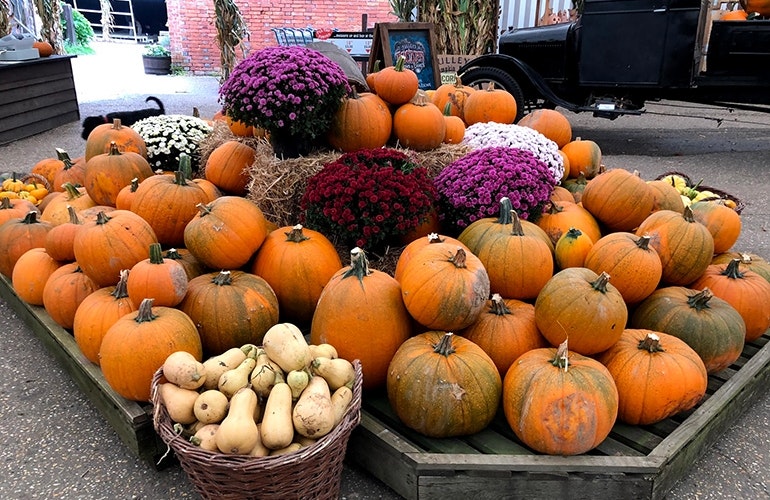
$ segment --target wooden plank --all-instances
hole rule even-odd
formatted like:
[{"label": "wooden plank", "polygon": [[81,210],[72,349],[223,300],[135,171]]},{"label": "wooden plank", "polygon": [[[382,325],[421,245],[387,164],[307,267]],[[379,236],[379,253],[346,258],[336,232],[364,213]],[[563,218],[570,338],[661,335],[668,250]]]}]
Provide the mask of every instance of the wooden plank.
[{"label": "wooden plank", "polygon": [[70,332],[55,323],[42,307],[32,306],[21,300],[15,293],[9,280],[5,276],[0,276],[0,297],[5,300],[17,314],[31,329],[97,409],[110,424],[133,453],[144,459],[152,460],[162,451],[157,448],[159,441],[154,430],[151,417],[143,406],[120,396],[109,387],[100,370],[83,355]]},{"label": "wooden plank", "polygon": [[[74,112],[79,113],[77,101],[68,99],[68,92],[62,92],[45,98],[37,99],[26,103],[19,103],[18,106],[26,108],[15,114],[1,117],[5,130],[11,130],[21,128],[32,123],[49,120],[58,116]],[[13,105],[8,105],[7,108],[13,108]]]}]

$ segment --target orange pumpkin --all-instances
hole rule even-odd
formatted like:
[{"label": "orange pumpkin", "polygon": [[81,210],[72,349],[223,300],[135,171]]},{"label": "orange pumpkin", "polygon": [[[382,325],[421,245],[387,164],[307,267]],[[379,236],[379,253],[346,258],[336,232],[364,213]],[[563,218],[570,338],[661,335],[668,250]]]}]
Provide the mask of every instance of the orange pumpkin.
[{"label": "orange pumpkin", "polygon": [[53,46],[49,42],[42,40],[37,40],[33,43],[32,47],[38,49],[39,56],[44,58],[53,55],[54,51]]},{"label": "orange pumpkin", "polygon": [[13,199],[6,197],[0,197],[0,225],[7,221],[12,219],[23,218],[31,211],[38,212],[39,216],[39,209],[29,200],[17,198]]},{"label": "orange pumpkin", "polygon": [[74,251],[74,242],[78,232],[84,222],[78,215],[74,208],[71,205],[68,209],[70,217],[70,221],[55,226],[48,232],[45,242],[45,250],[53,259],[64,262],[70,262],[75,260]]},{"label": "orange pumpkin", "polygon": [[50,158],[44,158],[33,165],[30,170],[31,173],[43,176],[49,184],[52,191],[55,187],[53,183],[55,174],[64,167],[65,156],[67,160],[69,157],[66,151],[56,147],[57,156]]},{"label": "orange pumpkin", "polygon": [[656,250],[649,245],[650,236],[638,236],[632,233],[622,232],[609,233],[597,241],[586,256],[583,266],[597,273],[607,272],[611,277],[612,283],[622,295],[624,300],[628,304],[635,304],[646,298],[658,287],[662,274],[662,264]]},{"label": "orange pumpkin", "polygon": [[147,156],[147,148],[144,140],[139,133],[129,127],[123,126],[120,119],[116,119],[111,123],[106,123],[98,126],[93,129],[86,140],[85,155],[86,162],[96,155],[110,152],[111,144],[114,141],[121,152],[135,152],[146,158]]},{"label": "orange pumpkin", "polygon": [[[403,302],[399,283],[387,273],[369,268],[368,261],[361,248],[354,248],[351,252],[351,264],[335,273],[326,285],[318,300],[310,329],[310,340],[312,344],[328,343],[336,347],[339,357],[347,359],[360,359],[363,371],[363,387],[368,390],[382,388],[386,383],[389,365],[397,349],[412,334],[411,321]],[[362,339],[359,332],[378,332]]]},{"label": "orange pumpkin", "polygon": [[770,284],[761,276],[751,271],[740,271],[740,259],[735,259],[724,265],[720,264],[708,266],[700,278],[691,284],[692,288],[698,290],[709,288],[713,294],[729,303],[739,312],[746,326],[746,343],[760,338],[770,327]]},{"label": "orange pumpkin", "polygon": [[43,306],[43,291],[46,283],[51,274],[63,264],[49,255],[45,248],[39,247],[35,247],[30,249],[20,256],[15,265],[12,272],[11,280],[13,288],[17,296],[26,303],[39,306]]},{"label": "orange pumpkin", "polygon": [[[487,427],[496,415],[502,391],[502,381],[494,362],[478,345],[462,337],[446,332],[433,331],[420,334],[405,341],[394,355],[388,369],[387,384],[387,393],[390,404],[397,416],[407,427],[429,437],[442,438],[474,434]],[[458,398],[458,388],[463,394]]]},{"label": "orange pumpkin", "polygon": [[752,271],[764,277],[770,283],[770,262],[758,255],[752,253],[732,251],[715,255],[712,260],[711,264],[726,264],[736,258],[740,260],[739,267],[740,271],[747,270]]},{"label": "orange pumpkin", "polygon": [[85,274],[77,262],[64,264],[51,274],[43,289],[43,306],[52,320],[65,329],[72,329],[74,324],[74,317],[79,306],[86,297],[101,287]]},{"label": "orange pumpkin", "polygon": [[595,360],[566,350],[566,342],[558,348],[543,348],[531,350],[518,358],[512,365],[504,377],[502,404],[506,420],[515,434],[523,443],[537,452],[552,455],[566,456],[583,454],[598,446],[609,434],[616,420],[618,411],[618,391],[611,374],[602,364]]},{"label": "orange pumpkin", "polygon": [[187,294],[177,307],[192,319],[200,335],[204,353],[208,356],[219,354],[233,347],[239,347],[248,344],[260,345],[267,330],[278,323],[279,315],[278,299],[269,284],[262,278],[251,273],[240,271],[220,271],[203,274],[189,281]]},{"label": "orange pumpkin", "polygon": [[493,294],[491,299],[487,303],[487,308],[474,323],[459,332],[464,337],[478,345],[488,354],[495,364],[502,378],[504,377],[509,367],[521,355],[535,348],[548,347],[548,343],[538,330],[535,321],[533,305],[516,299],[504,299],[498,294]]},{"label": "orange pumpkin", "polygon": [[724,253],[731,249],[738,239],[741,233],[742,223],[740,215],[734,210],[721,203],[712,201],[701,201],[690,204],[694,219],[707,227],[714,240],[714,253]]},{"label": "orange pumpkin", "polygon": [[654,200],[653,192],[646,182],[635,172],[633,173],[623,169],[615,168],[606,171],[592,179],[585,186],[581,200],[582,206],[611,231],[634,231],[652,211]]},{"label": "orange pumpkin", "polygon": [[86,162],[85,157],[80,157],[75,159],[71,159],[66,151],[56,149],[60,156],[62,163],[62,167],[55,172],[51,184],[51,191],[61,192],[65,190],[64,186],[67,182],[77,186],[82,186],[85,179],[85,168]]},{"label": "orange pumpkin", "polygon": [[146,159],[138,153],[130,152],[120,152],[116,143],[112,142],[108,153],[96,155],[86,162],[83,186],[91,198],[99,205],[115,206],[117,197],[122,188],[132,183],[132,179],[136,179],[140,182],[145,179],[154,175],[150,166]]},{"label": "orange pumpkin", "polygon": [[431,233],[425,236],[418,238],[406,245],[399,255],[393,275],[396,280],[400,282],[405,267],[415,253],[425,245],[445,242],[449,242],[454,245],[463,247],[467,249],[463,243],[456,239],[448,236],[441,235],[437,233]]},{"label": "orange pumpkin", "polygon": [[451,108],[448,102],[443,109],[444,118],[446,127],[443,142],[447,144],[458,144],[462,142],[464,138],[466,127],[464,121],[459,116],[451,115]]},{"label": "orange pumpkin", "polygon": [[581,171],[587,179],[591,179],[600,173],[601,167],[602,154],[601,149],[596,142],[578,137],[559,148],[569,158],[570,178],[577,178]]},{"label": "orange pumpkin", "polygon": [[100,362],[98,355],[102,340],[108,329],[119,319],[137,309],[128,296],[126,287],[129,271],[123,269],[120,273],[120,278],[117,285],[100,288],[85,297],[76,310],[73,322],[73,336],[79,348],[86,358],[97,366]]},{"label": "orange pumpkin", "polygon": [[10,279],[15,265],[18,260],[24,253],[33,248],[44,247],[47,234],[52,228],[51,224],[39,219],[37,211],[30,211],[22,218],[9,219],[0,226],[0,246],[3,250],[0,254],[0,273]]},{"label": "orange pumpkin", "polygon": [[628,316],[628,310],[621,294],[610,282],[610,276],[606,273],[598,274],[589,269],[576,267],[564,269],[556,273],[545,285],[535,301],[535,316],[538,328],[546,339],[554,346],[559,345],[568,338],[572,351],[585,355],[591,355],[604,351],[617,341],[625,327]]},{"label": "orange pumpkin", "polygon": [[418,92],[414,99],[398,107],[393,118],[393,132],[402,146],[418,151],[428,151],[436,148],[443,142],[446,131],[446,123],[442,112],[433,104],[427,98],[422,92]]},{"label": "orange pumpkin", "polygon": [[[581,203],[582,199],[582,195],[586,185],[588,181],[585,176],[585,172],[580,172],[577,177],[573,178],[571,177],[566,180],[562,182],[562,186],[570,192],[575,203]],[[566,163],[565,166],[566,169]]]},{"label": "orange pumpkin", "polygon": [[70,183],[64,183],[64,192],[56,193],[55,197],[51,199],[41,213],[40,219],[54,226],[66,223],[71,221],[71,216],[69,210],[70,206],[77,212],[96,206],[96,204],[91,197],[87,193],[84,187],[77,187]]},{"label": "orange pumpkin", "polygon": [[187,351],[198,361],[202,361],[202,349],[200,337],[192,320],[184,313],[178,309],[160,306],[152,308],[152,299],[144,299],[138,310],[125,315],[116,321],[107,331],[100,346],[99,355],[101,371],[110,387],[126,399],[142,402],[150,401],[151,382],[155,373],[163,364],[169,355],[177,351]]},{"label": "orange pumpkin", "polygon": [[661,179],[655,180],[647,181],[648,186],[653,187],[653,211],[664,210],[670,210],[682,213],[684,210],[684,204],[681,196],[677,189],[669,183]]},{"label": "orange pumpkin", "polygon": [[593,240],[585,233],[578,228],[570,227],[556,242],[554,254],[556,263],[559,269],[564,269],[570,267],[585,267],[585,260],[587,255],[590,251],[594,244]]},{"label": "orange pumpkin", "polygon": [[676,286],[659,288],[635,307],[629,323],[631,328],[644,329],[662,332],[678,337],[696,351],[704,363],[708,373],[716,373],[727,368],[741,356],[744,346],[746,326],[739,312],[727,302],[715,296],[708,288],[698,291]]},{"label": "orange pumpkin", "polygon": [[180,263],[184,268],[189,280],[202,274],[208,270],[185,248],[171,248],[164,253],[164,258],[174,260]]},{"label": "orange pumpkin", "polygon": [[327,139],[331,146],[344,152],[354,151],[360,149],[371,149],[384,147],[391,135],[393,123],[393,117],[386,103],[378,95],[371,93],[358,94],[354,89],[349,96],[344,99],[333,120],[327,133]]},{"label": "orange pumpkin", "polygon": [[387,103],[397,106],[407,103],[414,97],[419,88],[419,79],[414,71],[404,66],[406,61],[403,55],[399,55],[395,65],[386,67],[377,72],[375,87],[378,96]]},{"label": "orange pumpkin", "polygon": [[127,291],[131,299],[137,307],[146,298],[153,298],[155,305],[173,307],[180,303],[186,294],[188,285],[188,278],[183,265],[172,259],[164,259],[160,243],[152,243],[149,248],[149,257],[136,263],[131,269],[127,282]]},{"label": "orange pumpkin", "polygon": [[740,0],[740,4],[744,11],[748,13],[755,13],[755,12],[761,16],[766,17],[770,16],[770,0]]},{"label": "orange pumpkin", "polygon": [[730,11],[726,12],[719,17],[719,20],[724,21],[747,21],[748,13],[742,9],[737,9]]},{"label": "orange pumpkin", "polygon": [[310,323],[319,298],[325,286],[334,274],[343,266],[335,247],[325,236],[318,232],[304,228],[300,225],[279,228],[269,233],[257,252],[251,267],[253,273],[262,277],[270,284],[278,298],[281,321],[302,325]]},{"label": "orange pumpkin", "polygon": [[200,263],[212,269],[237,269],[245,265],[254,255],[264,241],[268,233],[266,221],[262,212],[254,202],[248,199],[236,196],[222,196],[205,205],[200,202],[197,206],[198,212],[189,222],[184,230],[184,245]]},{"label": "orange pumpkin", "polygon": [[204,175],[206,180],[211,182],[224,192],[232,195],[243,196],[247,195],[247,187],[250,180],[249,169],[256,159],[256,150],[248,145],[238,141],[230,140],[218,145],[210,154],[206,162]]},{"label": "orange pumpkin", "polygon": [[124,186],[118,193],[115,200],[115,208],[123,210],[130,210],[131,204],[136,191],[139,185],[139,178],[133,178],[128,185]]},{"label": "orange pumpkin", "polygon": [[431,97],[431,100],[436,106],[447,114],[447,105],[449,115],[458,117],[462,120],[464,116],[464,108],[467,97],[477,90],[472,87],[463,85],[460,77],[457,75],[454,83],[446,83],[439,86]]},{"label": "orange pumpkin", "polygon": [[512,94],[505,90],[495,88],[491,82],[486,89],[476,91],[470,94],[465,100],[463,116],[465,123],[469,126],[476,123],[487,122],[494,122],[506,124],[510,124],[514,122],[517,116],[518,108],[518,104]]},{"label": "orange pumpkin", "polygon": [[414,254],[404,267],[401,279],[401,296],[408,312],[419,323],[431,330],[457,331],[471,325],[482,312],[490,293],[490,278],[481,260],[474,254],[466,251],[463,247],[444,242],[424,246]]},{"label": "orange pumpkin", "polygon": [[626,329],[615,344],[596,359],[605,365],[615,381],[618,392],[618,420],[631,425],[650,425],[692,408],[704,397],[708,382],[708,376],[705,365],[696,352],[683,341],[674,336],[645,329]]},{"label": "orange pumpkin", "polygon": [[690,207],[685,207],[684,214],[668,210],[662,210],[652,213],[644,220],[635,233],[640,236],[648,235],[651,237],[650,244],[657,252],[662,264],[662,282],[666,284],[687,286],[701,276],[710,263],[714,253],[714,241],[708,229],[694,219]]},{"label": "orange pumpkin", "polygon": [[550,197],[550,201],[557,202],[562,202],[566,201],[575,203],[572,193],[563,186],[556,185],[553,190]]},{"label": "orange pumpkin", "polygon": [[572,140],[572,130],[571,125],[566,116],[557,110],[545,108],[541,108],[533,111],[525,115],[518,123],[518,125],[528,127],[539,132],[549,139],[555,142],[560,149]]},{"label": "orange pumpkin", "polygon": [[121,270],[130,269],[137,263],[149,257],[150,244],[158,242],[154,232],[146,221],[132,211],[114,210],[108,214],[101,212],[95,219],[84,223],[74,243],[74,254],[83,271],[101,287],[115,285],[119,281]]},{"label": "orange pumpkin", "polygon": [[549,208],[541,214],[536,223],[549,237],[554,246],[562,235],[572,227],[579,229],[585,234],[594,242],[598,241],[601,237],[601,231],[598,223],[592,214],[580,205],[569,201],[563,202],[551,202]]}]

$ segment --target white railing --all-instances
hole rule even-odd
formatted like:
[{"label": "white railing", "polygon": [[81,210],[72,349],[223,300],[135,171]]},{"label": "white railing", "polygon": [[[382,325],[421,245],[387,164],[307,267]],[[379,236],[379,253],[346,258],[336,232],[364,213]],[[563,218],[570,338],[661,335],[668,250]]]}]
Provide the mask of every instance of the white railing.
[{"label": "white railing", "polygon": [[500,0],[501,12],[498,25],[501,32],[513,27],[516,28],[537,26],[543,24],[554,24],[551,22],[542,22],[547,20],[549,10],[554,15],[568,15],[573,6],[573,0]]}]

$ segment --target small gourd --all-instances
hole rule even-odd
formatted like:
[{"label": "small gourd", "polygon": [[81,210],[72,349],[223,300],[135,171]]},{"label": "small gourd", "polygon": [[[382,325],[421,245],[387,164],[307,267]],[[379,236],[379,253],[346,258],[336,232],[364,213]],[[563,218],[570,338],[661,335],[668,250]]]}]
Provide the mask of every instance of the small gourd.
[{"label": "small gourd", "polygon": [[198,395],[195,401],[193,409],[196,419],[205,424],[220,423],[227,415],[229,407],[229,401],[226,395],[218,390],[212,389],[204,391]]},{"label": "small gourd", "polygon": [[213,423],[215,424],[207,424],[199,428],[190,439],[191,443],[200,448],[205,450],[214,452],[218,451],[216,443],[216,434],[220,424]]}]

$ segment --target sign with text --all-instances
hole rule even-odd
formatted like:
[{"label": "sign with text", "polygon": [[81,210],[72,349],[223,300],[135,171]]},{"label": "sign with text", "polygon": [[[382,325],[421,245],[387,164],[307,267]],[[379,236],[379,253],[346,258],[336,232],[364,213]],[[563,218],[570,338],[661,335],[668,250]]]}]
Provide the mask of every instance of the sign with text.
[{"label": "sign with text", "polygon": [[363,57],[368,58],[372,48],[373,32],[349,32],[337,31],[331,32],[327,37],[325,33],[321,33],[317,30],[313,41],[324,41],[332,43],[347,52],[353,57]]}]

